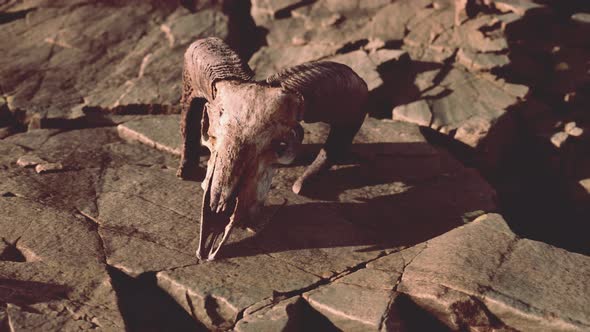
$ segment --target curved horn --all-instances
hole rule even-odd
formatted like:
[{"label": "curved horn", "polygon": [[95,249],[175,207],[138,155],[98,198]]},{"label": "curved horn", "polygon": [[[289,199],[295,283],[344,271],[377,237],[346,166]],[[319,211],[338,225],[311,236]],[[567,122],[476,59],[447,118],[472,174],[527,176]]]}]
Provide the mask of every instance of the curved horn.
[{"label": "curved horn", "polygon": [[[180,125],[183,138],[183,147],[181,153],[181,160],[177,174],[181,178],[185,179],[193,177],[189,170],[194,168],[198,164],[199,146],[199,136],[201,132],[201,125],[200,121],[205,103],[200,97],[210,101],[215,98],[215,83],[224,80],[234,80],[247,81],[251,80],[253,73],[247,64],[221,39],[213,37],[193,41],[184,54],[183,79],[183,90],[181,100],[181,121]],[[203,174],[198,174],[196,178],[202,178]]]},{"label": "curved horn", "polygon": [[[305,105],[305,113],[302,120],[309,122],[325,121],[329,123],[334,123],[340,120],[347,121],[349,117],[356,117],[360,111],[360,104],[364,103],[367,96],[368,90],[365,81],[361,78],[349,67],[343,64],[326,61],[306,63],[285,69],[267,78],[267,83],[273,86],[279,86],[287,91],[299,93],[303,98]],[[339,106],[345,106],[345,109],[334,109]],[[346,107],[350,102],[354,103],[350,107]]]},{"label": "curved horn", "polygon": [[[196,41],[189,46],[184,55],[183,80],[183,91],[181,99],[181,131],[184,138],[180,164],[177,174],[184,179],[193,177],[190,172],[197,169],[199,158],[200,141],[202,122],[206,133],[208,125],[205,99],[213,103],[216,96],[216,83],[225,80],[250,81],[253,75],[252,71],[227,44],[218,38],[207,38]],[[214,172],[217,153],[212,153],[213,164],[208,168],[207,177],[203,183],[204,192],[201,215],[200,236],[197,254],[199,258],[213,259],[230,232],[233,224],[233,216],[225,210],[226,202],[222,201],[223,212],[217,207],[221,190],[220,185],[224,185],[223,169]],[[200,173],[197,177],[201,178],[204,174]],[[233,211],[235,207],[227,209]]]},{"label": "curved horn", "polygon": [[284,70],[267,78],[267,83],[273,86],[280,87],[287,91],[296,93],[302,96],[305,105],[304,112],[300,119],[306,122],[315,122],[322,121],[330,124],[331,128],[326,143],[314,161],[306,170],[293,186],[293,192],[299,193],[306,181],[312,178],[322,171],[327,169],[342,156],[350,146],[354,137],[360,128],[366,114],[364,106],[368,95],[367,84],[349,67],[343,64],[333,62],[324,61],[301,64]]},{"label": "curved horn", "polygon": [[214,37],[199,40],[190,45],[185,54],[185,69],[190,76],[192,87],[194,90],[195,97],[202,97],[211,100],[215,97],[215,82],[223,80],[235,80],[248,81],[253,77],[253,72],[246,63],[242,61],[238,55],[221,39]]}]

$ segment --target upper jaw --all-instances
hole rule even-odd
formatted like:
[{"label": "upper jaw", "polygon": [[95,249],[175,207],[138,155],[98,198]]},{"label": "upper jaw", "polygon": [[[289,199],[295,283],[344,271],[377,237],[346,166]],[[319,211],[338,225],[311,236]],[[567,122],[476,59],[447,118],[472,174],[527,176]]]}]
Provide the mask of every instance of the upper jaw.
[{"label": "upper jaw", "polygon": [[196,254],[199,259],[209,261],[214,259],[229,236],[236,222],[236,211],[239,205],[237,197],[233,199],[233,202],[224,202],[226,207],[230,206],[233,208],[221,210],[219,206],[216,207],[211,205],[211,183],[209,178],[209,183],[206,184],[203,199],[201,214],[201,221],[199,245]]},{"label": "upper jaw", "polygon": [[228,191],[221,193],[222,189],[221,184],[225,184],[228,189],[227,180],[215,173],[223,169],[217,162],[218,157],[217,153],[212,153],[206,177],[202,184],[204,192],[201,211],[201,221],[199,245],[196,254],[200,260],[211,260],[215,259],[224,243],[226,242],[237,223],[247,222],[262,202],[268,193],[274,172],[274,168],[246,167],[241,167],[242,172],[237,172],[243,175],[232,181],[235,185]]},{"label": "upper jaw", "polygon": [[201,260],[213,260],[216,256],[222,246],[229,236],[235,222],[236,209],[238,205],[237,200],[237,196],[233,195],[220,202],[220,187],[213,188],[213,181],[215,177],[215,171],[217,158],[217,154],[213,153],[211,157],[206,177],[202,185],[204,192],[201,210],[201,218],[199,245],[195,255]]}]

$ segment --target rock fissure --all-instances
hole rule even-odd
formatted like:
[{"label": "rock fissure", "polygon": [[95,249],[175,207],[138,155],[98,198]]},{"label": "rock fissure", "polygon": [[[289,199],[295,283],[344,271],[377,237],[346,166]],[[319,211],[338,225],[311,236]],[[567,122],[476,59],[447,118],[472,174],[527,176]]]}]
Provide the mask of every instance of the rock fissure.
[{"label": "rock fissure", "polygon": [[[514,251],[516,246],[521,239],[517,236],[515,235],[513,240],[511,240],[507,247],[505,252],[500,253],[499,260],[497,266],[492,272],[489,276],[489,283],[492,284],[494,283],[498,272],[503,268],[503,265],[512,257],[510,257]],[[483,293],[482,296],[485,296],[485,293]]]},{"label": "rock fissure", "polygon": [[[111,232],[142,240],[156,245],[171,251],[186,255],[187,253],[174,248],[169,247],[152,239],[151,236],[136,229],[130,231],[126,231],[119,227],[114,227],[102,225],[100,221],[96,218],[89,215],[81,211],[78,212],[83,215],[83,216],[97,226],[98,233],[102,240],[104,246],[104,240],[100,233],[101,229],[107,230]],[[158,272],[168,270],[172,271],[172,270],[184,267],[191,266],[197,264],[190,264],[186,265],[177,266],[155,271],[148,271],[151,272]],[[104,256],[108,259],[108,254]]]},{"label": "rock fissure", "polygon": [[169,207],[165,206],[162,205],[152,201],[140,195],[137,195],[123,192],[113,191],[106,191],[104,192],[112,193],[116,193],[123,194],[128,197],[134,197],[151,204],[157,207],[167,210],[184,219],[193,220],[194,216],[188,216],[179,211],[176,210]]},{"label": "rock fissure", "polygon": [[99,242],[101,253],[101,261],[106,265],[108,265],[107,260],[108,256],[107,255],[104,238],[102,236],[100,232],[100,227],[101,227],[97,220],[91,217],[87,214],[79,210],[78,209],[78,214],[92,226],[92,230],[97,236],[99,240]]}]

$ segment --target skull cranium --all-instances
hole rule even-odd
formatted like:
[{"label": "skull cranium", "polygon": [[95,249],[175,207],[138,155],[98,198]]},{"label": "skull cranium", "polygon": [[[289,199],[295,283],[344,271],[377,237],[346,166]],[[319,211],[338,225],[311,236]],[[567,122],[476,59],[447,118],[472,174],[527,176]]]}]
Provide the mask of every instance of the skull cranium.
[{"label": "skull cranium", "polygon": [[[178,175],[185,179],[198,161],[199,131],[203,143],[211,152],[203,185],[204,192],[201,216],[201,234],[197,257],[204,259],[213,259],[229,235],[235,223],[246,220],[257,213],[269,191],[276,164],[288,164],[295,159],[297,149],[303,138],[303,130],[298,122],[327,122],[332,126],[326,144],[316,159],[293,185],[293,190],[298,193],[309,179],[331,166],[350,145],[364,118],[363,105],[367,96],[367,84],[347,66],[331,62],[314,62],[292,67],[270,77],[264,82],[251,81],[253,71],[219,38],[208,38],[194,42],[185,53],[183,77],[182,115],[181,126],[184,142]],[[205,102],[195,102],[195,98],[205,98]],[[198,113],[202,113],[202,122],[198,118]]]}]

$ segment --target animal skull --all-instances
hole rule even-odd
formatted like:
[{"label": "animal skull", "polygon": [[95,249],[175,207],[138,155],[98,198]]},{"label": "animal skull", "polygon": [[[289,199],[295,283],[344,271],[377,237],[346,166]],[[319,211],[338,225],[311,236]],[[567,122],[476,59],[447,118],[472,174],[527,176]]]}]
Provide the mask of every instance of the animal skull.
[{"label": "animal skull", "polygon": [[313,62],[292,67],[271,76],[264,82],[252,81],[253,71],[219,38],[208,38],[195,41],[186,51],[184,60],[181,129],[184,141],[178,176],[187,179],[199,160],[199,132],[202,144],[210,150],[211,154],[202,186],[204,191],[201,218],[200,240],[197,255],[201,259],[213,260],[236,223],[243,222],[256,215],[268,194],[274,173],[274,165],[291,163],[303,138],[303,130],[299,122],[326,122],[332,126],[326,144],[313,162],[293,186],[293,191],[299,193],[309,180],[322,171],[327,169],[346,151],[364,119],[365,113],[362,109],[367,96],[367,84],[347,66],[331,62]]}]

